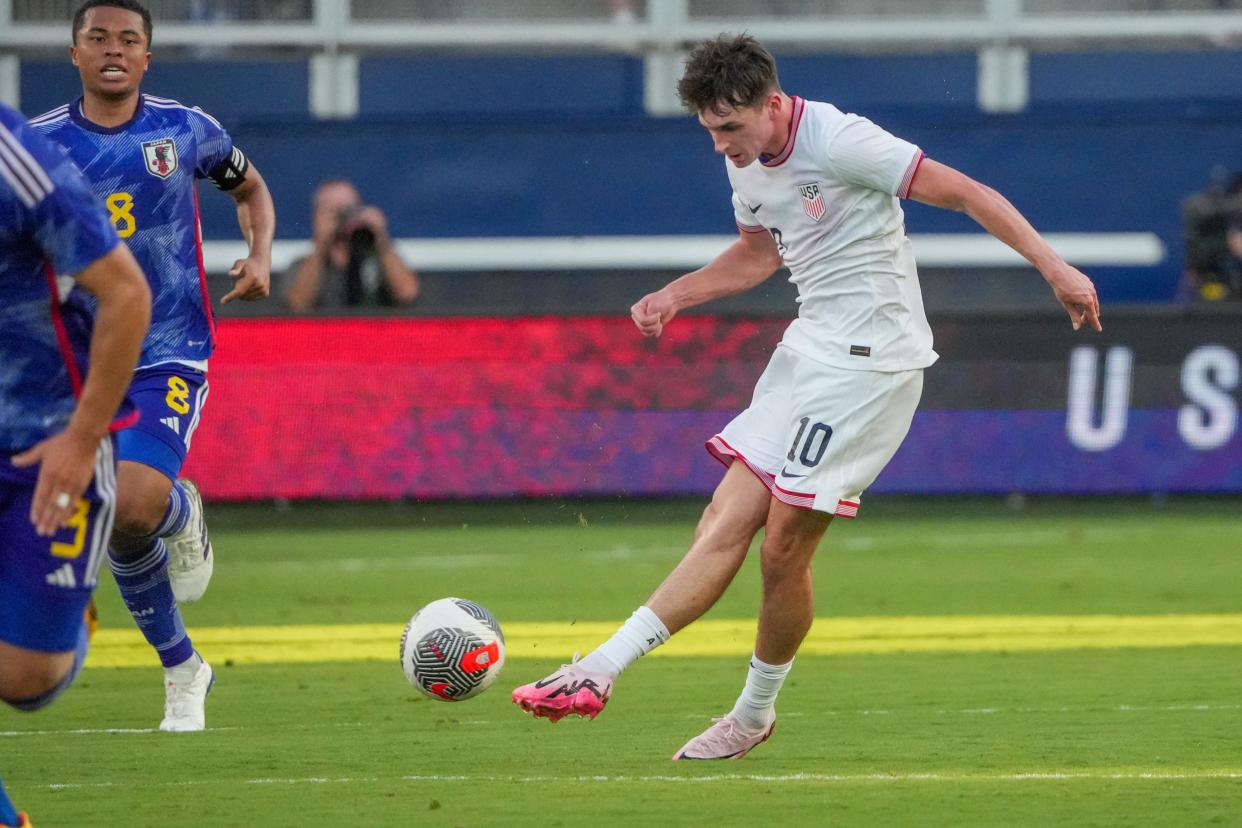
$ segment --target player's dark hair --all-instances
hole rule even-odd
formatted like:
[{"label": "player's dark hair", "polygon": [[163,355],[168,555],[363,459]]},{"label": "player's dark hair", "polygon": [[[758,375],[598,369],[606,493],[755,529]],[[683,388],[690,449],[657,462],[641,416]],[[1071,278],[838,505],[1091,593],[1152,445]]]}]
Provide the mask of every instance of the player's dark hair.
[{"label": "player's dark hair", "polygon": [[77,34],[83,25],[86,12],[93,8],[100,7],[113,7],[139,14],[142,19],[148,48],[151,44],[153,28],[152,18],[148,9],[136,0],[86,0],[78,9],[73,18],[72,41],[75,45]]},{"label": "player's dark hair", "polygon": [[678,93],[684,106],[695,113],[711,110],[718,113],[725,109],[735,109],[757,105],[770,93],[779,89],[780,85],[774,58],[755,38],[747,34],[735,35],[722,34],[714,39],[703,41],[693,48],[688,57],[683,75],[678,84]]}]

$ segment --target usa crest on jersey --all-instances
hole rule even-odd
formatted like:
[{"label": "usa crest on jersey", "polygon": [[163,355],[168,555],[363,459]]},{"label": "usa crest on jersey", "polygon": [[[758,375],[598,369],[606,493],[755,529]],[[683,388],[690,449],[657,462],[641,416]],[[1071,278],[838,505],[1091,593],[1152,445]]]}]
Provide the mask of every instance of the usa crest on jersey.
[{"label": "usa crest on jersey", "polygon": [[165,138],[159,140],[143,142],[142,146],[147,170],[150,174],[162,179],[166,179],[178,169],[178,159],[174,138]]},{"label": "usa crest on jersey", "polygon": [[810,183],[797,186],[802,199],[802,207],[807,216],[814,221],[819,221],[825,213],[826,205],[818,183]]}]

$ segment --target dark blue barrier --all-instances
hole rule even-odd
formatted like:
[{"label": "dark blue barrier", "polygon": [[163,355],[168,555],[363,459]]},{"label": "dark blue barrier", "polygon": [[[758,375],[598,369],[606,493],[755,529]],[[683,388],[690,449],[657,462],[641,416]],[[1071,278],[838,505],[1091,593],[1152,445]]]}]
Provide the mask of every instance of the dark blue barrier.
[{"label": "dark blue barrier", "polygon": [[[249,119],[293,118],[303,120],[309,116],[309,71],[307,61],[294,59],[251,61],[208,59],[201,61],[161,61],[157,52],[153,59],[143,87],[152,94],[177,100],[187,105],[197,106],[230,125]],[[81,78],[66,55],[64,60],[24,61],[21,66],[21,110],[31,117],[81,97]]]},{"label": "dark blue barrier", "polygon": [[1188,103],[1216,100],[1242,102],[1242,88],[1236,81],[1242,74],[1242,50],[1208,50],[1191,52],[1151,51],[1032,54],[1030,61],[1031,102],[1034,106],[1071,102],[1097,105],[1113,101],[1146,102],[1166,101]]},{"label": "dark blue barrier", "polygon": [[[394,235],[422,237],[715,234],[731,232],[733,226],[723,163],[712,154],[709,139],[690,116],[656,119],[641,115],[641,70],[635,58],[611,56],[489,57],[373,57],[362,60],[362,106],[372,116],[344,123],[308,120],[306,66],[301,62],[241,63],[161,63],[156,55],[148,89],[202,107],[223,120],[266,176],[278,201],[280,238],[308,238],[310,196],[317,182],[335,175],[355,180],[366,198],[387,210]],[[1101,292],[1107,301],[1167,301],[1173,298],[1182,265],[1180,200],[1205,184],[1213,165],[1242,170],[1242,84],[1234,83],[1242,51],[1033,55],[1031,110],[1021,114],[988,116],[974,103],[975,59],[971,54],[891,57],[787,56],[780,63],[788,91],[838,101],[922,146],[930,156],[959,168],[1006,193],[1040,230],[1051,232],[1155,232],[1169,251],[1159,267],[1101,270]],[[66,61],[22,65],[23,109],[32,114],[78,96],[77,74]],[[966,217],[913,204],[907,206],[908,228],[915,233],[978,231]],[[205,237],[216,240],[236,237],[232,203],[211,194],[203,199]]]},{"label": "dark blue barrier", "polygon": [[507,115],[517,113],[539,113],[554,117],[602,113],[643,113],[643,65],[641,59],[621,56],[460,56],[439,54],[422,57],[375,56],[362,59],[359,66],[360,116],[397,115],[414,119],[444,115]]}]

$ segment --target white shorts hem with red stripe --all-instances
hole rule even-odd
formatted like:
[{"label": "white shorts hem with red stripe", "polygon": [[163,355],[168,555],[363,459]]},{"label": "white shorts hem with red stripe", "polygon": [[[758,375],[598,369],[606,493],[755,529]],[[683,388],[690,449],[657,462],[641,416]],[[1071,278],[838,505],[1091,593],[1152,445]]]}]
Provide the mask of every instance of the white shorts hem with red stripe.
[{"label": "white shorts hem with red stripe", "polygon": [[907,433],[922,390],[922,369],[894,372],[859,371],[829,366],[781,343],[757,383],[751,404],[705,444],[709,452],[726,465],[739,458],[777,499],[789,505],[848,518],[857,517],[861,496],[897,451]]},{"label": "white shorts hem with red stripe", "polygon": [[[746,459],[746,457],[731,446],[719,434],[712,437],[705,445],[710,454],[727,467],[735,459],[741,460],[760,482],[764,484],[775,498],[789,505],[809,510],[815,509],[816,494],[810,493],[803,493],[785,489],[776,484],[774,475],[762,470]],[[837,517],[852,519],[857,517],[860,504],[857,499],[853,501],[839,498],[835,509],[831,513]]]}]

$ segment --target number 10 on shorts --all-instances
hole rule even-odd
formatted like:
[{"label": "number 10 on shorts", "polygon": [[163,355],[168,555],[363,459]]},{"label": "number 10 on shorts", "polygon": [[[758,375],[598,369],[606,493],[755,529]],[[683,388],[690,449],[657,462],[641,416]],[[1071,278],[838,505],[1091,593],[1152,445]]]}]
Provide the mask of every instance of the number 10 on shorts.
[{"label": "number 10 on shorts", "polygon": [[[833,429],[828,425],[817,422],[811,425],[809,417],[802,417],[800,423],[799,428],[787,455],[787,460],[800,462],[804,467],[812,468],[818,465],[822,459],[833,433]],[[799,445],[801,449],[799,454]]]}]

